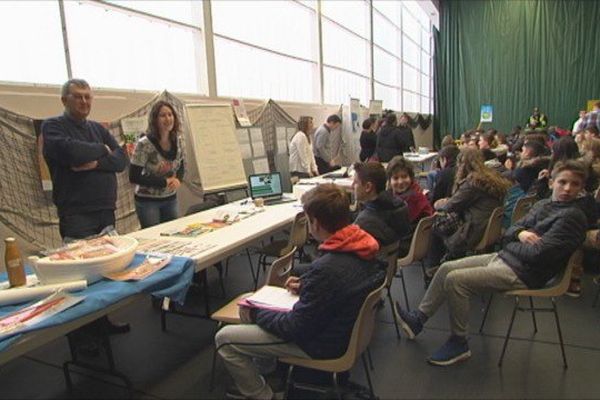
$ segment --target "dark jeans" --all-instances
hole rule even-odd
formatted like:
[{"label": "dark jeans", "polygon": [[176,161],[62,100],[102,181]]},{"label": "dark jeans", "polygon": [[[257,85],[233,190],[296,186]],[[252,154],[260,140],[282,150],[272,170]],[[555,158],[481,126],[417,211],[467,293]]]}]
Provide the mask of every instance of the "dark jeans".
[{"label": "dark jeans", "polygon": [[105,228],[110,225],[115,226],[115,219],[114,210],[100,210],[100,211],[78,214],[64,215],[59,218],[59,228],[60,234],[63,239],[68,238],[81,239],[98,234]]},{"label": "dark jeans", "polygon": [[323,159],[319,157],[315,157],[315,162],[316,162],[319,174],[320,175],[339,169],[340,169],[340,166],[333,166],[333,167],[327,162]]},{"label": "dark jeans", "polygon": [[297,177],[301,179],[311,178],[309,173],[294,171],[293,171],[290,173],[291,177]]},{"label": "dark jeans", "polygon": [[176,197],[172,197],[165,200],[141,200],[136,198],[135,202],[136,212],[142,229],[156,225],[165,222],[173,220],[178,218],[178,205]]}]

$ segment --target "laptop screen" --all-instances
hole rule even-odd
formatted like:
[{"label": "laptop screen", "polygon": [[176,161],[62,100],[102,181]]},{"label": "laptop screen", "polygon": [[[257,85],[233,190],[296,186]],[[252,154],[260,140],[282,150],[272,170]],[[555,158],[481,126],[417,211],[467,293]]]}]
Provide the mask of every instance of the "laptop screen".
[{"label": "laptop screen", "polygon": [[252,199],[259,198],[264,198],[281,197],[283,193],[281,182],[281,176],[279,172],[275,172],[271,173],[249,175],[249,180],[250,194]]}]

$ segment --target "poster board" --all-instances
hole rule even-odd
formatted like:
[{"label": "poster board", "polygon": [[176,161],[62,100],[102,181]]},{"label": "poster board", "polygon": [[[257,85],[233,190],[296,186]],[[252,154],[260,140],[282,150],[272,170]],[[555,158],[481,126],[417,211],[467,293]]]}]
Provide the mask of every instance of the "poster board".
[{"label": "poster board", "polygon": [[231,104],[188,104],[185,106],[187,119],[198,171],[204,192],[211,192],[247,186],[247,178],[243,167],[241,150],[237,139]]}]

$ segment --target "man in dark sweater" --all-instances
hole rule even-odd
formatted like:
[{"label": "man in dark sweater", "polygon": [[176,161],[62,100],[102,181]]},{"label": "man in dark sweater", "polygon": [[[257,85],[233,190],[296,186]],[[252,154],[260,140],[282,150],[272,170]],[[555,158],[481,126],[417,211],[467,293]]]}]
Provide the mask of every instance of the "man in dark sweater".
[{"label": "man in dark sweater", "polygon": [[502,249],[499,253],[475,256],[444,263],[435,275],[417,310],[408,313],[396,303],[396,308],[404,331],[411,339],[421,332],[423,325],[447,299],[449,309],[452,334],[446,343],[427,359],[431,364],[445,366],[469,358],[471,354],[467,342],[469,310],[469,297],[489,291],[504,291],[529,288],[536,289],[544,286],[564,269],[573,253],[584,241],[587,227],[587,218],[582,208],[585,204],[579,196],[584,187],[587,171],[583,164],[577,161],[558,162],[552,172],[550,183],[553,197],[537,202],[526,216],[508,229],[504,235]]},{"label": "man in dark sweater", "polygon": [[44,145],[44,155],[51,174],[53,185],[53,200],[58,210],[60,234],[64,238],[80,239],[100,233],[104,228],[115,224],[114,211],[116,207],[117,189],[117,179],[115,173],[123,171],[127,165],[127,156],[109,132],[97,122],[87,120],[91,108],[93,97],[89,83],[80,79],[71,79],[62,86],[61,99],[65,109],[64,115],[47,119],[42,125],[42,130]]},{"label": "man in dark sweater", "polygon": [[297,357],[323,359],[340,357],[347,349],[352,330],[360,309],[367,295],[383,283],[384,274],[375,258],[379,247],[375,239],[356,225],[350,225],[349,201],[344,189],[332,184],[323,184],[302,195],[303,207],[309,221],[309,229],[314,238],[322,243],[319,248],[323,253],[301,277],[290,277],[286,283],[287,290],[299,294],[299,299],[290,312],[281,312],[262,309],[240,308],[240,316],[245,324],[226,326],[215,335],[216,347],[242,396],[254,399],[271,399],[274,393],[253,363],[252,358],[287,357]]},{"label": "man in dark sweater", "polygon": [[[42,125],[43,145],[44,156],[49,168],[53,184],[53,200],[58,210],[60,235],[64,239],[81,239],[101,233],[104,229],[115,225],[114,211],[116,207],[117,191],[117,182],[116,173],[124,170],[127,165],[127,158],[123,150],[108,131],[97,122],[87,120],[91,108],[93,97],[91,88],[85,80],[71,79],[62,86],[61,97],[65,110],[63,115],[45,120]],[[113,324],[105,316],[85,327],[90,331],[101,330],[110,334],[129,332],[129,324]],[[87,353],[96,354],[97,350],[92,344]]]},{"label": "man in dark sweater", "polygon": [[354,167],[353,187],[356,199],[360,204],[360,210],[354,222],[378,241],[381,246],[389,245],[402,239],[411,240],[412,232],[408,218],[408,209],[406,204],[403,200],[395,198],[386,188],[387,179],[385,168],[379,162],[369,162],[365,163],[357,162]]}]

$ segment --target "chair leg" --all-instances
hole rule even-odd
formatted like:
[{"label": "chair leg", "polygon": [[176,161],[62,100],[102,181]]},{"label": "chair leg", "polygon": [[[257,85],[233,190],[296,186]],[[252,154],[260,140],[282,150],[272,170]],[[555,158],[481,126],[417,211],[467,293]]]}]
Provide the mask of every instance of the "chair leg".
[{"label": "chair leg", "polygon": [[223,297],[226,298],[226,292],[224,284],[224,269],[223,265],[221,261],[220,261],[215,264],[215,268],[217,269],[219,278],[219,284],[222,294]]},{"label": "chair leg", "polygon": [[341,392],[339,388],[337,376],[337,372],[333,372],[332,378],[334,391],[335,391],[335,395],[338,400],[342,400],[342,397]]},{"label": "chair leg", "polygon": [[387,291],[387,297],[388,297],[391,310],[397,335],[397,338],[400,339],[401,337],[399,329],[398,320],[396,313],[395,307],[391,294],[390,288],[388,286]]},{"label": "chair leg", "polygon": [[512,329],[517,309],[518,309],[519,303],[519,298],[515,296],[515,303],[512,314],[507,333],[505,339],[501,355],[498,364],[499,367],[501,367],[505,353]]},{"label": "chair leg", "polygon": [[534,333],[537,333],[538,329],[537,330],[537,325],[534,307],[533,299],[531,296],[529,297],[531,312],[534,330]]},{"label": "chair leg", "polygon": [[407,311],[410,311],[410,307],[408,298],[407,291],[404,274],[403,271],[400,271],[400,274],[403,292],[404,294],[405,304]]},{"label": "chair leg", "polygon": [[368,346],[366,350],[369,363],[370,370],[374,370],[374,366],[372,360],[371,353],[369,348]]},{"label": "chair leg", "polygon": [[292,377],[294,365],[289,365],[285,386],[284,393],[284,399],[288,399],[289,397],[290,391],[293,390],[294,382],[293,384]]},{"label": "chair leg", "polygon": [[[214,389],[214,384],[216,372],[217,351],[216,345],[213,350],[212,365],[210,380],[209,387],[209,392],[212,392]],[[222,326],[222,322],[219,322],[216,328],[215,333],[216,334]]]},{"label": "chair leg", "polygon": [[487,316],[489,312],[491,305],[493,297],[493,293],[491,293],[485,309],[481,324],[479,330],[479,334],[483,333],[484,324],[485,324]]},{"label": "chair leg", "polygon": [[256,292],[257,286],[258,278],[257,274],[254,269],[252,259],[248,247],[246,250],[246,253],[250,267],[250,269],[252,277],[254,284],[254,289]]},{"label": "chair leg", "polygon": [[554,297],[552,297],[553,312],[555,317],[556,324],[559,338],[563,360],[563,365],[566,370],[568,367],[566,357],[563,340],[562,333],[560,326],[556,303]]},{"label": "chair leg", "polygon": [[372,399],[375,399],[375,397],[372,383],[370,375],[369,369],[367,366],[367,361],[366,363],[364,352],[361,356],[363,367],[364,368],[368,383],[370,392],[370,395]]}]

